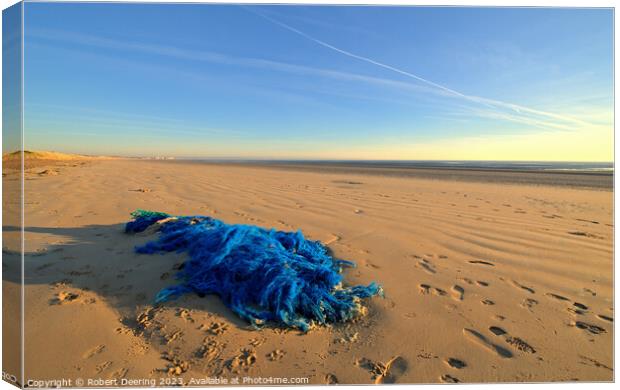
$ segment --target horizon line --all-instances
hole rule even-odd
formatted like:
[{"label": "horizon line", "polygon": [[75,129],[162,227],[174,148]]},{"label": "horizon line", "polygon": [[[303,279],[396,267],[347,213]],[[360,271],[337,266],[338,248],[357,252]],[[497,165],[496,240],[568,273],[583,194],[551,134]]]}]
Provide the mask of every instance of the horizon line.
[{"label": "horizon line", "polygon": [[506,159],[506,160],[494,159],[401,159],[397,158],[393,159],[381,159],[363,158],[353,159],[298,157],[264,157],[232,156],[195,156],[173,155],[160,153],[146,154],[101,154],[74,152],[64,152],[52,150],[21,150],[3,151],[3,157],[20,152],[31,153],[53,153],[77,156],[92,157],[124,158],[133,159],[186,160],[229,161],[245,161],[250,162],[254,161],[273,162],[380,162],[391,162],[395,163],[402,162],[471,162],[491,163],[493,162],[502,163],[570,163],[593,164],[608,164],[615,165],[615,160],[600,160],[596,161],[592,160],[522,160]]}]

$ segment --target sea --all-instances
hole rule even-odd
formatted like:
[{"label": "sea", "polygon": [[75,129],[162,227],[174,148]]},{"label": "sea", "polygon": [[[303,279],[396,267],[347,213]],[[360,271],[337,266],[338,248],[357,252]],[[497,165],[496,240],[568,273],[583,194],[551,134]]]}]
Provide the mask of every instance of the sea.
[{"label": "sea", "polygon": [[466,161],[444,160],[291,160],[247,159],[197,159],[193,158],[187,160],[208,162],[231,163],[240,163],[266,165],[281,165],[285,166],[298,165],[321,167],[320,166],[370,168],[386,168],[405,169],[409,168],[478,170],[511,171],[531,172],[536,171],[599,173],[614,174],[614,162],[586,162],[512,161]]}]

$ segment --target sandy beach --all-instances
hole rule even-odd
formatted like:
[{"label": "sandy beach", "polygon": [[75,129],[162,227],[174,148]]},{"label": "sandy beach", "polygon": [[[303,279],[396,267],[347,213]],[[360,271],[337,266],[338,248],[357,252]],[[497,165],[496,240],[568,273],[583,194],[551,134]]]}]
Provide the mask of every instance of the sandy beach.
[{"label": "sandy beach", "polygon": [[[158,385],[184,384],[204,385],[207,378],[281,377],[300,383],[377,383],[613,381],[613,194],[609,185],[611,175],[600,179],[562,176],[541,182],[538,178],[523,180],[497,179],[511,173],[481,172],[453,177],[446,174],[417,176],[378,174],[355,170],[312,169],[234,164],[197,164],[124,159],[89,159],[29,164],[25,177],[25,295],[26,379],[43,380],[61,377],[120,381],[155,379]],[[186,254],[139,255],[132,248],[153,238],[147,235],[129,235],[122,232],[131,212],[140,208],[178,215],[207,215],[229,223],[250,224],[287,231],[302,230],[306,237],[326,243],[336,257],[356,262],[357,268],[344,271],[348,284],[366,284],[375,281],[382,285],[386,296],[367,300],[368,314],[352,322],[316,329],[306,334],[269,327],[254,331],[222,304],[218,297],[188,295],[154,307],[153,298],[160,289],[175,284],[174,275]],[[17,294],[19,265],[18,241],[5,238],[3,260],[5,297]],[[7,237],[17,237],[17,226],[5,226]],[[5,184],[17,181],[16,172],[4,176]]]}]

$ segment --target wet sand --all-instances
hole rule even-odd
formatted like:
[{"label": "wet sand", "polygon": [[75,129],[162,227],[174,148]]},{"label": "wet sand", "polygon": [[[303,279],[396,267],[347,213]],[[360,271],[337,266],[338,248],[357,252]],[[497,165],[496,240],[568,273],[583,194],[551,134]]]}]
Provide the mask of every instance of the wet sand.
[{"label": "wet sand", "polygon": [[189,164],[210,164],[228,166],[246,166],[319,173],[343,174],[370,175],[437,180],[466,181],[471,182],[517,184],[563,186],[564,187],[602,189],[613,190],[613,173],[605,171],[565,171],[560,169],[540,170],[510,169],[478,168],[446,168],[428,167],[406,166],[397,166],[401,164],[370,162],[280,162],[276,161],[236,162],[178,161]]}]

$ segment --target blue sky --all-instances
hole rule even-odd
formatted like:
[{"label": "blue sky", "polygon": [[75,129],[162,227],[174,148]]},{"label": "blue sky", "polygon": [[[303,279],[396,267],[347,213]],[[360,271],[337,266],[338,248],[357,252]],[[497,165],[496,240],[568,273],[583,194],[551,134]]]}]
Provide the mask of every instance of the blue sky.
[{"label": "blue sky", "polygon": [[209,157],[371,159],[476,159],[606,161],[613,160],[613,113],[612,10],[602,9],[360,7],[109,4],[26,3],[25,10],[25,122],[26,148],[80,153]]}]

